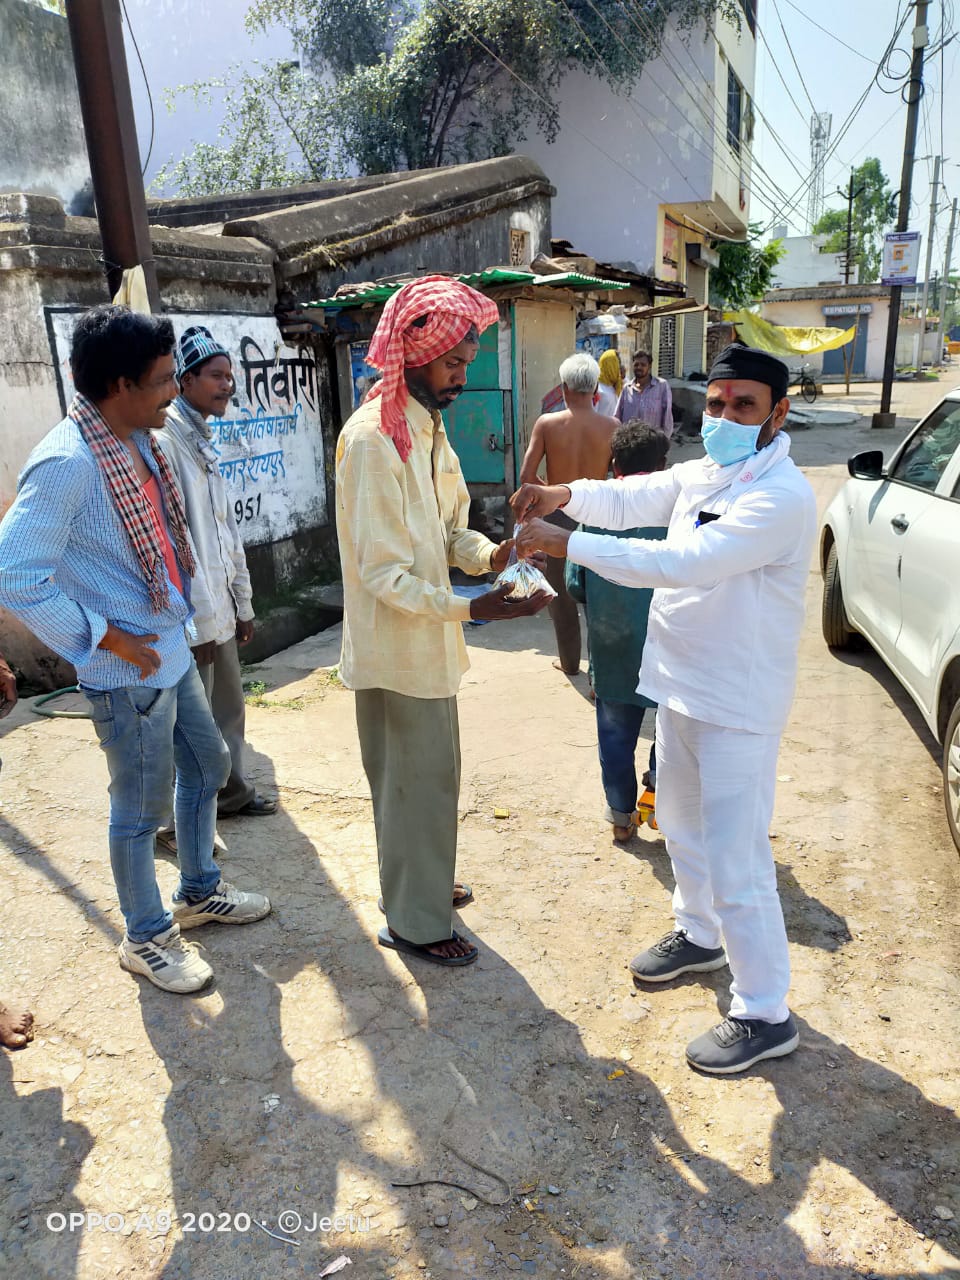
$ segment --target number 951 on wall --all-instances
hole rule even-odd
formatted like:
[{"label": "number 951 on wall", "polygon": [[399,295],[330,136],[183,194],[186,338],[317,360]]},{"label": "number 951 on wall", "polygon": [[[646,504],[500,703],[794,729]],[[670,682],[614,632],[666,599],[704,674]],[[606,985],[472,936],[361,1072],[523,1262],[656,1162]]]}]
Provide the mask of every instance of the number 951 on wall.
[{"label": "number 951 on wall", "polygon": [[237,525],[241,525],[256,519],[260,515],[262,495],[258,493],[256,497],[250,496],[246,500],[238,499],[234,504],[234,514]]}]

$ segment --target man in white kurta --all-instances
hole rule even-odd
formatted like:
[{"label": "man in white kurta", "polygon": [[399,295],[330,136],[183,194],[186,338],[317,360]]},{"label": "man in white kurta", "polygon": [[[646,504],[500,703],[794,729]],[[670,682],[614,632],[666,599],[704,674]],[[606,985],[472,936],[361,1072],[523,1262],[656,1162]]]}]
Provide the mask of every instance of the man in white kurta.
[{"label": "man in white kurta", "polygon": [[[729,964],[733,976],[729,1016],[686,1048],[690,1065],[718,1075],[742,1071],[761,1059],[786,1055],[799,1043],[796,1025],[788,1007],[789,956],[768,831],[773,808],[779,741],[793,697],[806,584],[816,532],[816,505],[810,485],[789,457],[790,440],[781,430],[789,408],[786,365],[766,353],[733,345],[722,352],[710,373],[703,430],[707,456],[646,476],[522,490],[513,499],[518,520],[526,522],[517,542],[522,553],[539,548],[585,566],[613,582],[655,589],[637,691],[657,703],[658,819],[673,864],[675,929],[630,963],[636,981],[655,983]],[[578,522],[613,530],[668,524],[666,541],[639,541],[559,529],[535,519],[561,507]]]}]

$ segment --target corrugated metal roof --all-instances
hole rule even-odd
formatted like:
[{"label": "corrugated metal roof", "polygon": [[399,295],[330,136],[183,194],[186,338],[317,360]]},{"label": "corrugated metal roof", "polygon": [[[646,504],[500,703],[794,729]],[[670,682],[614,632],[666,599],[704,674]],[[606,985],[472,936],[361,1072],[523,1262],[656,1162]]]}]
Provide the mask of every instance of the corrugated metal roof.
[{"label": "corrugated metal roof", "polygon": [[[579,290],[619,290],[631,287],[624,283],[572,272],[542,275],[519,269],[496,267],[452,277],[474,288],[480,289],[508,285],[565,288]],[[410,280],[378,282],[355,292],[301,304],[303,308],[318,308],[334,310],[367,305],[375,305],[386,301]]]}]

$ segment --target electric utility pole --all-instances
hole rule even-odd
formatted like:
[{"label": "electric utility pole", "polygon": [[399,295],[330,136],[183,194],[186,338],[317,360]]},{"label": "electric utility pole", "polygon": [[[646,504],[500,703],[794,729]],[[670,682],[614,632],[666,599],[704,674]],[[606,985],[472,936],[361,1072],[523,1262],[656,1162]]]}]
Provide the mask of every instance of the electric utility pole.
[{"label": "electric utility pole", "polygon": [[926,255],[926,260],[922,290],[919,320],[919,343],[916,374],[917,379],[922,378],[923,354],[924,349],[930,278],[936,223],[940,182],[940,169],[942,156],[934,156],[934,163]]},{"label": "electric utility pole", "polygon": [[161,302],[152,250],[131,93],[124,48],[119,0],[67,0],[66,7],[81,107],[108,284],[112,296],[119,287],[124,269],[142,265],[151,310],[160,311]]},{"label": "electric utility pole", "polygon": [[943,267],[941,292],[940,311],[937,333],[936,362],[939,366],[942,361],[942,356],[946,314],[948,302],[949,276],[954,239],[956,227],[958,202],[956,197],[953,202],[951,218],[948,234]]},{"label": "electric utility pole", "polygon": [[851,170],[847,193],[838,188],[836,193],[846,200],[848,205],[846,239],[846,252],[844,272],[844,283],[849,285],[853,257],[852,244],[852,217],[854,200],[860,196],[865,190],[865,186],[861,186],[855,192],[853,188],[854,176]]},{"label": "electric utility pole", "polygon": [[[923,74],[924,50],[928,42],[928,32],[926,24],[928,5],[927,0],[917,0],[913,40],[913,49],[909,88],[908,107],[896,231],[906,231],[908,227],[913,168],[920,100],[923,92]],[[873,415],[872,427],[894,427],[897,418],[890,410],[901,299],[901,285],[891,285],[890,290],[888,324],[880,411]]]}]

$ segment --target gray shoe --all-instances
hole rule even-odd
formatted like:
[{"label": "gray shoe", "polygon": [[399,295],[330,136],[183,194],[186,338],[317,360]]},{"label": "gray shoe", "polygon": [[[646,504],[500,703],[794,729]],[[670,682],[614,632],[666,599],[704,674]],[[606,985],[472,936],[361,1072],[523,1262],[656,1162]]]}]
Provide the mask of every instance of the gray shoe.
[{"label": "gray shoe", "polygon": [[689,939],[685,930],[674,930],[631,961],[629,968],[636,980],[653,983],[666,982],[688,972],[707,972],[723,967],[727,962],[723,947],[710,949],[698,946]]},{"label": "gray shoe", "polygon": [[686,1056],[690,1065],[701,1071],[713,1074],[734,1074],[745,1070],[761,1060],[786,1056],[799,1045],[799,1035],[796,1023],[791,1014],[784,1022],[776,1023],[760,1020],[729,1017],[687,1045]]},{"label": "gray shoe", "polygon": [[241,891],[221,879],[209,897],[195,903],[190,903],[173,895],[173,917],[182,930],[213,922],[241,925],[257,921],[269,914],[272,908],[268,898],[260,894]]}]

